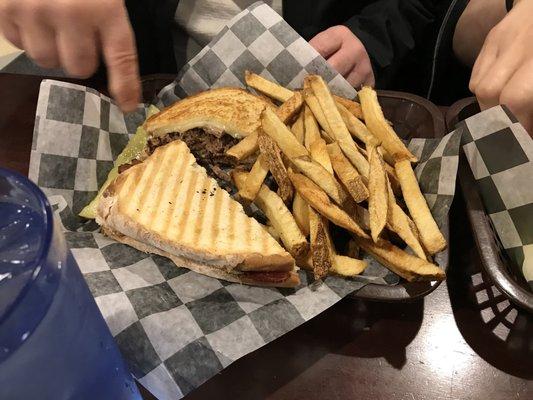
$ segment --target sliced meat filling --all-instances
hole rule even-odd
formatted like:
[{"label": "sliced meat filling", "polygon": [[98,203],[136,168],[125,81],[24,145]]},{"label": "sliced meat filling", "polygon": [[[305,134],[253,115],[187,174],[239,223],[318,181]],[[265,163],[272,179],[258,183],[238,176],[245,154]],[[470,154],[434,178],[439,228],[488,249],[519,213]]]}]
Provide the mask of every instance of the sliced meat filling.
[{"label": "sliced meat filling", "polygon": [[[238,191],[233,182],[230,173],[232,169],[237,168],[249,171],[255,161],[254,157],[241,161],[227,155],[225,152],[240,141],[227,134],[213,133],[209,130],[197,128],[181,133],[177,132],[168,134],[162,137],[152,138],[148,140],[146,155],[151,156],[157,147],[163,146],[175,140],[181,140],[185,142],[191,152],[194,156],[198,164],[205,168],[208,175],[215,179],[221,188],[225,190],[233,197],[239,201],[239,199],[236,195]],[[260,223],[265,224],[267,220],[263,213],[258,209],[247,204],[243,203],[244,210],[249,216],[254,218]],[[122,166],[120,172],[122,172],[135,165],[140,161],[135,160],[129,164]],[[265,181],[267,185],[272,186],[273,179]]]},{"label": "sliced meat filling", "polygon": [[288,272],[274,271],[276,272],[247,272],[238,275],[240,276],[257,282],[270,283],[281,283],[285,281],[292,275]]},{"label": "sliced meat filling", "polygon": [[240,162],[231,157],[226,155],[226,151],[240,141],[227,134],[218,135],[214,135],[203,129],[197,128],[181,133],[171,133],[163,137],[151,138],[148,143],[148,155],[151,155],[157,147],[165,145],[175,140],[181,140],[185,142],[196,159],[199,165],[205,168],[208,174],[215,179],[216,179],[220,186],[232,194],[236,194],[236,189],[233,184],[228,170],[239,166],[246,169],[251,168],[251,162]]}]

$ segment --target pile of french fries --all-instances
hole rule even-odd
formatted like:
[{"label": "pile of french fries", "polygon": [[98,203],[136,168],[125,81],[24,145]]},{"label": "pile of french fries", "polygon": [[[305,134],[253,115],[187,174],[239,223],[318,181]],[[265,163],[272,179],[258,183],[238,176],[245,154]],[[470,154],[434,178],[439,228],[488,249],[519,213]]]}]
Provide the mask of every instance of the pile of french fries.
[{"label": "pile of french fries", "polygon": [[[302,90],[292,91],[247,71],[245,78],[248,86],[269,99],[270,107],[266,107],[262,115],[261,128],[228,150],[227,154],[239,160],[259,154],[250,172],[235,169],[232,175],[242,200],[255,204],[267,217],[271,234],[278,239],[296,260],[299,267],[313,272],[315,279],[322,279],[331,274],[346,277],[353,277],[363,272],[368,265],[358,258],[360,248],[395,273],[408,281],[445,279],[444,271],[432,262],[432,256],[446,248],[446,241],[433,218],[418,184],[412,165],[418,161],[405,145],[385,118],[375,91],[369,87],[363,87],[358,94],[360,103],[333,95],[322,78],[316,75],[306,76]],[[351,235],[348,251],[340,255],[331,236],[331,224],[341,227]],[[275,193],[264,183],[270,173],[275,180],[279,189]],[[405,245],[395,245],[390,240],[391,236],[401,240]]]}]

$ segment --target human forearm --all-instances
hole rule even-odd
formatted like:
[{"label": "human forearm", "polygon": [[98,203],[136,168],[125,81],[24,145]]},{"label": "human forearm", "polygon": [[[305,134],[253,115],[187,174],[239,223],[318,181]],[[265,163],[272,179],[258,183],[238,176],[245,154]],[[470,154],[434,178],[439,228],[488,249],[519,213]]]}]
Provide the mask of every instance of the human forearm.
[{"label": "human forearm", "polygon": [[522,0],[514,3],[513,9],[490,31],[476,60],[469,86],[471,91],[475,94],[482,109],[486,109],[499,104],[506,105],[528,131],[533,135],[533,54],[530,50],[533,39],[533,0]]},{"label": "human forearm", "polygon": [[458,59],[463,63],[469,66],[473,65],[477,57],[490,30],[501,21],[506,14],[505,0],[471,0],[457,23],[453,40],[453,49]]}]

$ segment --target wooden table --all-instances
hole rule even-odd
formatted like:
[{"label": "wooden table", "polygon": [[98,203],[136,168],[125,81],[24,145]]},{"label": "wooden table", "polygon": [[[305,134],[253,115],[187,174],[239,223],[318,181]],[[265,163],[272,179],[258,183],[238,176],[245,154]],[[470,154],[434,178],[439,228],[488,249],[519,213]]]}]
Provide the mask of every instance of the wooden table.
[{"label": "wooden table", "polygon": [[[452,211],[451,264],[447,281],[426,299],[406,304],[393,304],[366,302],[347,298],[314,319],[259,350],[239,360],[186,397],[190,400],[223,398],[238,399],[410,399],[533,399],[533,317],[514,308],[480,272],[479,257],[473,243],[462,200],[458,193]],[[36,104],[41,77],[0,74],[0,165],[27,174]],[[103,90],[102,82],[91,82],[91,86]],[[153,399],[150,394],[142,390],[146,399]]]}]

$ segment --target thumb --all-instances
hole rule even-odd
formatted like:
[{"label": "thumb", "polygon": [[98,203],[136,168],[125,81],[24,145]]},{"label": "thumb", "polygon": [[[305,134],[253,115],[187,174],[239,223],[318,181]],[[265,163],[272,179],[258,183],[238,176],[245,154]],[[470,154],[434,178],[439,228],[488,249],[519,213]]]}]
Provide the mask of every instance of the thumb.
[{"label": "thumb", "polygon": [[104,60],[108,71],[109,89],[112,96],[124,112],[134,111],[140,101],[140,95],[141,89],[137,53],[133,31],[128,19],[125,9],[122,7],[116,17],[111,19],[101,26],[100,33]]}]

